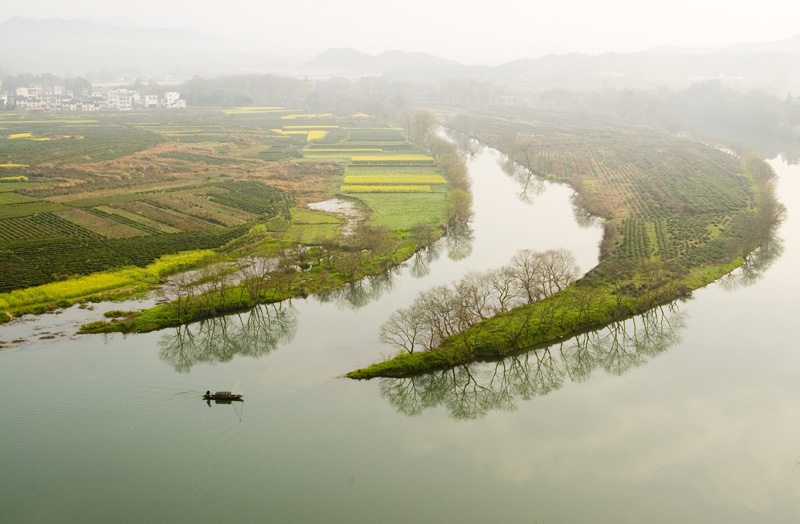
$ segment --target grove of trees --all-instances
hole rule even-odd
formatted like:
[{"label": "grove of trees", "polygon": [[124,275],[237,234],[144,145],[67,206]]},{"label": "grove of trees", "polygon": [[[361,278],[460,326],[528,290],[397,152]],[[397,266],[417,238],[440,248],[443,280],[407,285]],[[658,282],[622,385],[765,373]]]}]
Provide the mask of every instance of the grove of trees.
[{"label": "grove of trees", "polygon": [[579,269],[572,254],[563,249],[540,252],[521,250],[513,258],[509,265],[482,272],[472,271],[452,286],[440,285],[420,293],[409,307],[397,309],[379,329],[380,340],[410,354],[420,350],[427,351],[437,348],[445,340],[482,321],[520,306],[533,303],[561,291],[575,281],[579,275]]}]

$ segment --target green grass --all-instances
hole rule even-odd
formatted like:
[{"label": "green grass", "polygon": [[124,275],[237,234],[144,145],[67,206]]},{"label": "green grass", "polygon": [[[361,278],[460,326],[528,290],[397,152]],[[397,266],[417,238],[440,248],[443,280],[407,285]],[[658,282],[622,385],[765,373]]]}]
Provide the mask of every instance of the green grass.
[{"label": "green grass", "polygon": [[114,159],[144,150],[160,143],[163,139],[154,133],[128,125],[110,124],[99,126],[94,123],[63,123],[57,120],[46,123],[15,123],[7,126],[12,132],[35,128],[34,135],[55,135],[72,137],[42,141],[26,139],[0,140],[0,158],[9,159],[14,163],[25,164],[32,166],[51,163],[60,165],[78,163],[95,162]]},{"label": "green grass", "polygon": [[35,198],[30,197],[16,193],[10,192],[0,192],[0,206],[8,204],[16,204],[33,202],[39,200]]},{"label": "green grass", "polygon": [[305,209],[295,209],[292,213],[293,222],[290,228],[286,232],[283,238],[288,241],[302,243],[308,243],[334,239],[339,236],[339,230],[342,220],[338,217],[329,213]]},{"label": "green grass", "polygon": [[200,250],[163,256],[144,268],[135,267],[94,274],[63,281],[55,282],[0,294],[0,311],[16,311],[37,305],[71,300],[124,287],[157,283],[164,276],[193,266],[215,254],[211,250]]},{"label": "green grass", "polygon": [[24,202],[0,206],[0,219],[13,218],[62,211],[68,208],[62,204],[38,200]]},{"label": "green grass", "polygon": [[409,230],[415,223],[425,223],[437,226],[446,220],[445,210],[447,198],[444,193],[405,193],[400,195],[373,193],[360,193],[357,198],[367,204],[376,213],[372,225],[384,225],[396,230]]}]

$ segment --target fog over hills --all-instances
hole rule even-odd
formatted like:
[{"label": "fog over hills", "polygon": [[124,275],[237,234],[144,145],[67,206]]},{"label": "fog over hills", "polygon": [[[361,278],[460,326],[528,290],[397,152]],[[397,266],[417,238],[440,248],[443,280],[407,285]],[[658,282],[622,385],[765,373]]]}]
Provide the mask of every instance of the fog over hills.
[{"label": "fog over hills", "polygon": [[182,29],[160,28],[137,26],[118,19],[95,21],[54,18],[39,20],[15,17],[0,24],[0,69],[15,73],[49,73],[68,76],[89,76],[96,80],[110,80],[115,76],[188,78],[197,75],[215,75],[254,72],[278,71],[308,60],[307,56],[297,57],[250,51],[230,44],[217,38]]},{"label": "fog over hills", "polygon": [[184,79],[199,75],[208,77],[244,73],[274,73],[308,77],[381,75],[389,79],[417,82],[440,82],[455,78],[539,88],[559,86],[571,88],[685,86],[702,79],[720,79],[730,86],[745,89],[761,88],[777,93],[800,92],[800,40],[800,36],[770,43],[738,43],[718,49],[694,49],[665,45],[634,53],[609,53],[594,55],[571,53],[522,59],[496,66],[468,66],[426,53],[391,50],[373,56],[348,48],[329,49],[315,57],[277,54],[234,45],[221,39],[186,30],[138,26],[124,18],[97,20],[34,19],[15,17],[0,24],[0,70],[12,73],[50,73],[67,76],[86,76],[95,81],[111,80],[115,78],[163,78]]}]

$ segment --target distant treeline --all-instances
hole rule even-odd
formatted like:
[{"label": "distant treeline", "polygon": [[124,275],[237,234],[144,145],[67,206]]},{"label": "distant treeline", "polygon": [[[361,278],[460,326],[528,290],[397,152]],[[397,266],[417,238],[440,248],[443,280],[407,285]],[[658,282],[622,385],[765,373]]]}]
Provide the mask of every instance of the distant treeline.
[{"label": "distant treeline", "polygon": [[306,98],[310,88],[310,83],[302,79],[272,75],[238,75],[206,79],[198,76],[184,83],[181,87],[182,98],[191,106],[223,107],[262,106],[301,106],[306,104]]},{"label": "distant treeline", "polygon": [[683,90],[668,89],[664,88],[651,91],[641,90],[607,88],[586,92],[582,92],[559,88],[547,90],[532,96],[530,101],[538,107],[576,112],[586,112],[612,115],[636,121],[654,124],[674,132],[689,131],[695,134],[715,136],[730,142],[742,142],[769,158],[780,152],[785,154],[789,161],[800,162],[800,96],[788,95],[783,98],[762,91],[740,92],[726,87],[718,79],[695,84]]},{"label": "distant treeline", "polygon": [[24,74],[7,75],[2,78],[2,91],[13,92],[19,87],[23,87],[27,88],[33,85],[37,85],[43,88],[52,88],[55,86],[63,86],[70,90],[80,93],[84,89],[91,90],[92,84],[86,79],[81,77],[69,78],[64,78],[48,73],[38,74],[22,73]]},{"label": "distant treeline", "polygon": [[377,77],[353,79],[335,78],[315,81],[272,75],[240,75],[210,79],[197,77],[185,83],[181,89],[183,96],[190,105],[223,107],[257,105],[305,106],[309,108],[346,113],[365,112],[392,120],[409,105],[450,105],[475,107],[508,103],[568,111],[606,114],[658,125],[672,131],[692,131],[732,140],[798,143],[800,139],[800,95],[781,98],[763,91],[742,92],[725,87],[719,80],[701,82],[681,90],[665,88],[646,90],[607,88],[585,91],[557,88],[536,92],[509,91],[499,85],[467,79],[452,79],[443,83],[426,85],[392,81]]}]

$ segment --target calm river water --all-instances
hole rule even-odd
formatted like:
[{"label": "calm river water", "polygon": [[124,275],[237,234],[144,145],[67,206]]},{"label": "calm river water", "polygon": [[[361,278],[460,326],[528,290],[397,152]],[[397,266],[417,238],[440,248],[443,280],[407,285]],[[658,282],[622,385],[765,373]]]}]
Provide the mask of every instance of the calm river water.
[{"label": "calm river water", "polygon": [[[389,275],[373,278],[342,292],[176,330],[129,336],[72,336],[42,339],[96,313],[76,310],[0,327],[0,340],[26,339],[0,352],[0,522],[402,522],[619,522],[788,523],[800,519],[800,355],[796,333],[796,307],[800,300],[800,168],[772,161],[780,177],[778,193],[789,214],[781,229],[784,253],[752,286],[713,285],[694,294],[694,299],[543,351],[409,380],[354,382],[339,376],[380,359],[378,328],[395,308],[407,306],[418,291],[457,279],[468,271],[505,265],[518,249],[572,249],[584,271],[596,264],[600,227],[576,224],[567,188],[548,185],[527,204],[520,197],[521,186],[500,169],[497,155],[485,150],[471,161],[476,213],[472,235],[459,234]],[[205,403],[199,396],[207,389],[229,389],[239,375],[247,401],[238,405]]]}]

